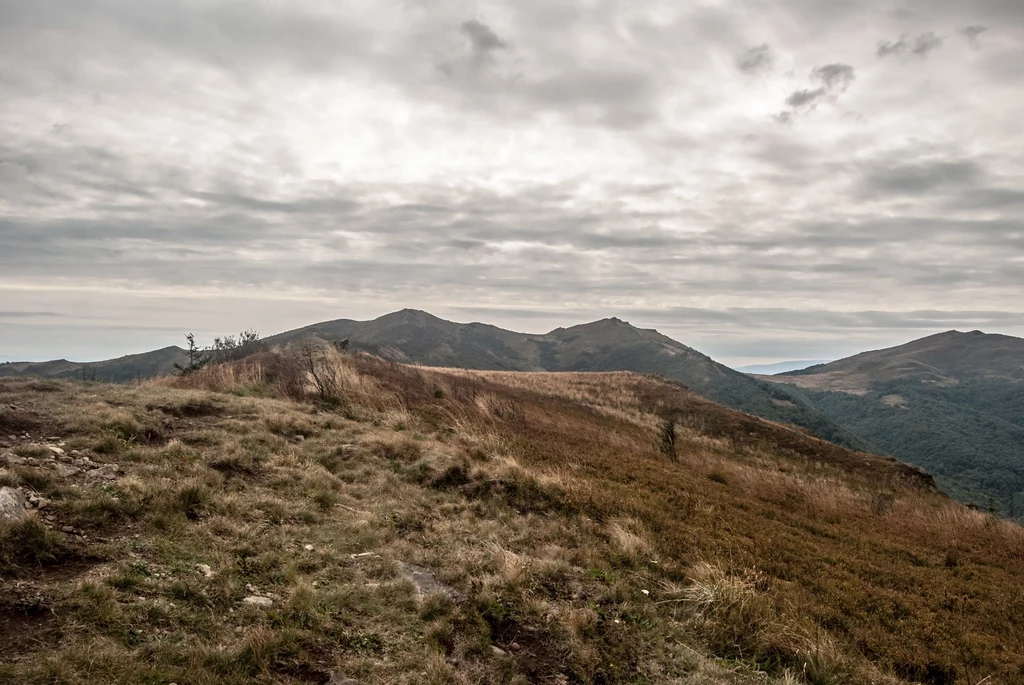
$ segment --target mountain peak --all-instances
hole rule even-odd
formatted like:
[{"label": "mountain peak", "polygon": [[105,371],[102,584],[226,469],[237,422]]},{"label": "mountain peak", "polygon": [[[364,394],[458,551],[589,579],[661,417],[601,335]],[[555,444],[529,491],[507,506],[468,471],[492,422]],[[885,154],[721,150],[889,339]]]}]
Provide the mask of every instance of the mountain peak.
[{"label": "mountain peak", "polygon": [[375,321],[383,323],[388,322],[415,323],[419,324],[434,323],[450,323],[425,311],[409,308],[403,309],[380,316]]}]

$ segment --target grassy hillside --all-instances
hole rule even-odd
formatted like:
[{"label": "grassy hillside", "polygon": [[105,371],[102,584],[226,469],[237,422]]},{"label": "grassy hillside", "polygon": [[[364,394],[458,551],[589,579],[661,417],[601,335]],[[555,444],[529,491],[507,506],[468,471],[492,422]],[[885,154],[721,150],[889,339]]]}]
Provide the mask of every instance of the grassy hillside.
[{"label": "grassy hillside", "polygon": [[[1016,525],[960,506],[936,491],[927,475],[890,459],[857,453],[711,403],[661,379],[624,373],[576,374],[481,372],[413,368],[361,355],[330,354],[320,360],[333,373],[332,394],[318,403],[293,359],[270,352],[175,379],[133,386],[17,379],[0,380],[0,436],[18,435],[5,443],[0,484],[48,501],[46,506],[0,528],[0,682],[23,683],[360,683],[889,683],[1015,683],[1024,675],[1024,531]],[[671,456],[663,450],[661,415],[670,410],[680,417]]]},{"label": "grassy hillside", "polygon": [[773,381],[787,383],[788,392],[799,395],[831,419],[885,452],[931,471],[943,489],[956,498],[983,506],[993,504],[1001,513],[1024,518],[1024,340],[1009,336],[950,331],[886,350],[868,352],[822,366],[772,377]]},{"label": "grassy hillside", "polygon": [[629,371],[658,374],[684,384],[701,395],[734,408],[766,418],[798,425],[825,439],[853,448],[867,448],[865,443],[783,389],[732,370],[701,353],[653,330],[639,329],[615,318],[555,330],[542,336],[518,333],[479,323],[461,324],[446,321],[421,311],[403,310],[368,322],[341,320],[318,324],[268,338],[268,344],[289,345],[313,335],[326,340],[348,339],[353,347],[399,361],[435,366],[486,370],[549,371]]}]

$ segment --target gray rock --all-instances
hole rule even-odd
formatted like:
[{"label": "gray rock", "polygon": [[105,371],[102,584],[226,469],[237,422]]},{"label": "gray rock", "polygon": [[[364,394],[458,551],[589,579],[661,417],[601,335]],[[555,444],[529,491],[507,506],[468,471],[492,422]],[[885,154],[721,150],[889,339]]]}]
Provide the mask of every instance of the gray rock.
[{"label": "gray rock", "polygon": [[23,457],[21,457],[12,452],[5,452],[0,455],[0,459],[4,459],[8,465],[21,465],[26,463],[26,459]]},{"label": "gray rock", "polygon": [[242,600],[243,604],[267,608],[271,607],[273,604],[273,600],[268,597],[258,596],[253,595],[247,597]]},{"label": "gray rock", "polygon": [[427,569],[411,564],[401,563],[400,576],[413,584],[416,590],[417,596],[421,598],[435,594],[441,594],[450,599],[455,600],[459,594],[452,588],[436,580],[435,576]]},{"label": "gray rock", "polygon": [[332,671],[328,671],[329,679],[326,685],[359,685],[358,681],[342,676],[336,674]]},{"label": "gray rock", "polygon": [[2,487],[0,490],[0,519],[7,520],[20,520],[25,516],[26,512],[27,502],[24,497],[18,490],[8,487]]},{"label": "gray rock", "polygon": [[120,468],[117,464],[106,464],[88,473],[88,475],[93,478],[101,478],[111,480],[116,479]]},{"label": "gray rock", "polygon": [[51,444],[47,444],[43,446],[55,457],[61,458],[67,456],[64,450],[60,447],[56,445]]},{"label": "gray rock", "polygon": [[70,477],[76,475],[81,472],[81,469],[74,466],[69,466],[62,463],[58,462],[54,464],[54,469],[59,477],[64,478]]}]

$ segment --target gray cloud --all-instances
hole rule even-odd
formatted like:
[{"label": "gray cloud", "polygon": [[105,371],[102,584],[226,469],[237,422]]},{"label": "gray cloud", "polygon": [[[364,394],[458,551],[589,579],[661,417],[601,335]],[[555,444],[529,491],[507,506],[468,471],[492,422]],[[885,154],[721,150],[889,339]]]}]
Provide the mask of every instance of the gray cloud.
[{"label": "gray cloud", "polygon": [[925,56],[942,45],[944,38],[936,35],[932,32],[928,32],[917,36],[911,49],[912,54],[920,56]]},{"label": "gray cloud", "polygon": [[[939,1],[894,17],[865,2],[835,3],[801,0],[770,11],[745,0],[704,7],[598,2],[499,2],[475,22],[473,2],[400,2],[357,13],[346,3],[155,0],[144,8],[121,0],[43,0],[0,5],[0,296],[26,313],[0,329],[5,354],[61,339],[119,352],[180,341],[141,336],[131,346],[103,331],[191,327],[274,330],[337,316],[363,317],[410,305],[443,313],[471,307],[501,325],[532,315],[556,326],[612,314],[664,329],[698,348],[749,357],[809,347],[806,358],[833,356],[816,345],[870,347],[900,331],[972,325],[1021,333],[1019,295],[1024,287],[1024,168],[1012,152],[1019,147],[1021,4],[1011,0]],[[985,49],[964,60],[914,59],[914,70],[854,65],[877,35],[896,36],[908,26],[982,26],[1001,27]],[[891,55],[935,52],[937,35],[914,32]],[[800,125],[773,127],[765,114],[786,101],[776,120]],[[744,52],[752,24],[763,43]]]},{"label": "gray cloud", "polygon": [[774,62],[774,58],[770,46],[766,43],[751,48],[742,54],[737,60],[737,67],[742,73],[753,74],[760,73],[771,69]]},{"label": "gray cloud", "polygon": [[906,34],[896,41],[884,41],[879,43],[876,52],[879,57],[885,57],[898,54],[903,54],[909,49],[910,45]]},{"label": "gray cloud", "polygon": [[979,44],[979,39],[982,34],[988,31],[988,27],[977,25],[973,25],[962,28],[959,33],[967,39],[970,44],[976,46]]},{"label": "gray cloud", "polygon": [[830,93],[827,89],[823,87],[812,89],[805,89],[794,92],[786,98],[785,103],[788,106],[795,109],[812,104],[826,97]]},{"label": "gray cloud", "polygon": [[811,75],[812,80],[821,82],[828,91],[833,92],[846,90],[855,79],[855,71],[853,67],[847,64],[835,63],[819,66],[812,70]]},{"label": "gray cloud", "polygon": [[912,54],[923,58],[933,51],[941,47],[944,41],[943,37],[937,35],[933,32],[929,31],[912,38],[905,34],[896,41],[884,41],[879,43],[876,52],[879,57],[885,57],[896,55]]},{"label": "gray cloud", "polygon": [[506,49],[507,45],[490,27],[475,19],[464,22],[460,27],[462,31],[470,40],[474,53],[482,56],[494,51]]},{"label": "gray cloud", "polygon": [[807,88],[792,92],[784,101],[789,110],[775,115],[775,120],[780,123],[787,124],[792,123],[794,116],[802,110],[812,109],[820,103],[834,101],[851,86],[856,77],[854,68],[848,64],[838,63],[832,63],[813,68],[810,73],[810,80],[821,85],[814,88]]},{"label": "gray cloud", "polygon": [[984,178],[984,173],[981,167],[975,162],[968,160],[948,161],[944,160],[913,163],[894,163],[885,159],[868,167],[859,182],[859,191],[862,197],[882,197],[894,195],[923,195],[938,190],[953,187],[972,187]]}]

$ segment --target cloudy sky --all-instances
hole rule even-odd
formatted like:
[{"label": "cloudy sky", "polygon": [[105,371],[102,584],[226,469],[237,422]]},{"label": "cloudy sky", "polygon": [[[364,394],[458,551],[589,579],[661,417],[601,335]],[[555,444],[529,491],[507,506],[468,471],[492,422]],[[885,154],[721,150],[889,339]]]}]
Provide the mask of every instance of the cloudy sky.
[{"label": "cloudy sky", "polygon": [[265,334],[333,318],[371,318],[404,306],[534,332],[612,315],[664,332],[729,363],[831,358],[952,328],[1024,335],[1024,7],[1022,0],[709,0],[702,2],[585,0],[0,0],[0,359],[103,358],[181,342],[188,329],[202,338],[252,327]]}]

